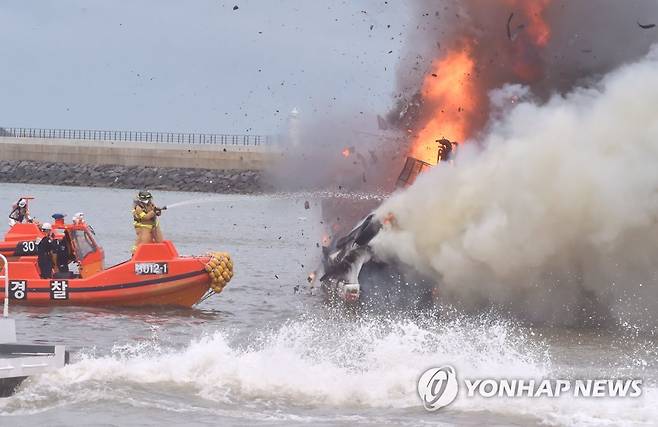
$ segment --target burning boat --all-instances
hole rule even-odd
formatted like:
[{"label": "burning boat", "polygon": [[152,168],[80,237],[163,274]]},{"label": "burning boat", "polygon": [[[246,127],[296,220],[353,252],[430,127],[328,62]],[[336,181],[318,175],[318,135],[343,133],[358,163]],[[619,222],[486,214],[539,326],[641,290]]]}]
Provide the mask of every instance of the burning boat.
[{"label": "burning boat", "polygon": [[370,241],[378,234],[383,224],[374,218],[374,214],[371,213],[360,222],[350,233],[336,241],[332,248],[324,247],[324,268],[325,274],[320,278],[323,288],[332,300],[339,299],[349,303],[353,303],[359,300],[360,292],[359,276],[364,265],[372,259],[372,251],[369,245]]},{"label": "burning boat", "polygon": [[[377,259],[372,250],[370,244],[383,228],[382,222],[371,212],[358,222],[354,228],[344,236],[333,240],[331,245],[323,247],[323,264],[324,274],[320,279],[323,288],[330,301],[341,301],[353,306],[361,301],[362,283],[370,295],[370,301],[374,295],[381,297],[377,304],[388,303],[400,299],[393,296],[406,287],[405,300],[424,304],[431,301],[432,281],[416,272],[405,269],[401,264],[386,260]],[[412,185],[419,175],[433,166],[409,155],[397,181],[397,187],[402,188]],[[438,145],[437,164],[448,161],[457,144],[443,138],[436,141]],[[394,222],[394,218],[387,218],[383,221],[390,223]],[[408,294],[411,287],[415,290],[412,295]]]},{"label": "burning boat", "polygon": [[[362,306],[384,309],[393,307],[402,308],[422,308],[431,305],[434,282],[428,278],[398,262],[380,259],[374,254],[370,244],[385,226],[373,212],[364,217],[346,236],[336,240],[330,247],[323,247],[323,262],[324,274],[320,279],[322,288],[330,303],[342,303],[353,307]],[[391,222],[387,217],[383,222]]]},{"label": "burning boat", "polygon": [[[467,144],[515,104],[527,97],[539,101],[549,101],[551,96],[567,91],[590,77],[649,51],[655,37],[637,37],[637,32],[649,29],[612,18],[606,26],[588,24],[591,13],[586,7],[547,0],[509,0],[498,2],[464,0],[457,2],[445,2],[432,13],[428,2],[420,2],[415,38],[409,52],[402,53],[398,71],[399,83],[395,106],[384,119],[378,116],[378,128],[402,139],[403,165],[388,166],[389,177],[395,179],[389,171],[400,171],[395,188],[411,186],[420,175],[438,163],[448,162],[456,147],[449,140]],[[383,277],[389,282],[398,281],[396,267],[376,259],[369,247],[371,241],[376,238],[376,219],[370,214],[376,206],[362,204],[357,207],[337,200],[324,215],[328,238],[323,239],[325,272],[322,283],[333,295],[353,303],[368,294],[366,283],[374,277]],[[612,33],[609,26],[619,26],[615,37],[622,37],[625,49],[611,49],[605,39]],[[613,17],[627,9],[625,5],[617,7],[609,5],[607,13]],[[347,156],[361,148],[356,142],[351,141]],[[411,283],[405,277],[400,283]],[[444,19],[447,15],[459,19]],[[377,168],[385,170],[380,163]]]}]

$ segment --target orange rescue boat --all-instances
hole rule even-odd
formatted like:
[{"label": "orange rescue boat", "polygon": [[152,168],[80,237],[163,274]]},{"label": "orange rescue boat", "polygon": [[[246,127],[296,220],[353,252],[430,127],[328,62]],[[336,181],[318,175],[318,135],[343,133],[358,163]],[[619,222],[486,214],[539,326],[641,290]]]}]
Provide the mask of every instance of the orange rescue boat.
[{"label": "orange rescue boat", "polygon": [[[55,272],[52,278],[43,278],[39,268],[37,253],[38,243],[45,235],[36,223],[18,223],[13,225],[0,243],[0,253],[9,260],[9,297],[15,304],[34,305],[159,306],[173,306],[190,307],[212,294],[221,292],[233,275],[233,264],[228,253],[214,253],[203,256],[180,256],[172,243],[168,241],[140,245],[130,260],[104,269],[104,251],[97,242],[92,228],[80,218],[69,225],[60,217],[52,226],[55,237],[66,246],[69,258],[74,268],[68,272]],[[5,286],[0,286],[2,294]]]}]

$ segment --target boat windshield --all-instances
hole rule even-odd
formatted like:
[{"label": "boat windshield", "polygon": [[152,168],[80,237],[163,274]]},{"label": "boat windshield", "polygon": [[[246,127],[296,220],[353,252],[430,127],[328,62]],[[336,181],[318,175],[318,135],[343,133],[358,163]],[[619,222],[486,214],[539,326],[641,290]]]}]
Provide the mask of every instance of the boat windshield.
[{"label": "boat windshield", "polygon": [[78,260],[82,260],[88,255],[96,251],[97,247],[93,239],[86,231],[82,230],[73,230],[71,233],[72,240],[74,241],[76,252],[76,256]]}]

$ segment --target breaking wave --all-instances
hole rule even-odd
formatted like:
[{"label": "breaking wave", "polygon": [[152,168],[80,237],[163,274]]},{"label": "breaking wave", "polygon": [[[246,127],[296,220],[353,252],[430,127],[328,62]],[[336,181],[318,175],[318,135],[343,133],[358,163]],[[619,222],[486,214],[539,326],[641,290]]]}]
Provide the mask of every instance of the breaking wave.
[{"label": "breaking wave", "polygon": [[379,407],[399,407],[418,406],[415,383],[422,370],[436,364],[451,363],[460,368],[493,375],[544,375],[549,365],[541,349],[531,344],[525,335],[506,322],[492,322],[484,318],[476,321],[457,319],[434,326],[435,319],[429,318],[410,320],[377,319],[331,322],[315,319],[288,322],[277,329],[259,333],[247,346],[232,344],[230,334],[219,331],[192,341],[185,349],[166,350],[148,341],[134,346],[115,347],[110,355],[99,357],[83,354],[78,361],[56,373],[26,383],[18,395],[2,407],[5,412],[39,407],[42,403],[57,401],[65,403],[71,399],[85,399],[103,389],[163,384],[184,388],[206,399],[226,403],[257,399],[299,405],[313,405]]},{"label": "breaking wave", "polygon": [[[276,329],[261,332],[246,345],[234,344],[230,333],[219,332],[196,339],[183,349],[164,349],[152,341],[130,346],[115,347],[109,355],[97,357],[89,354],[79,356],[76,362],[55,373],[28,380],[16,395],[0,403],[0,413],[4,415],[39,413],[55,407],[102,401],[181,412],[207,412],[225,415],[239,411],[257,419],[285,418],[281,413],[295,413],[295,408],[308,407],[365,409],[388,408],[423,410],[416,394],[416,380],[426,368],[448,364],[455,366],[459,374],[468,377],[542,378],[551,374],[552,365],[548,347],[530,331],[491,315],[472,317],[455,316],[438,322],[434,315],[412,319],[373,318],[345,321],[310,318],[288,322]],[[521,401],[464,399],[456,401],[448,410],[463,413],[486,411],[507,415],[538,417],[549,423],[598,418],[601,410],[587,402],[559,402],[550,399],[525,403]],[[627,407],[620,409],[626,402],[613,403],[620,412],[608,411],[610,417],[633,417],[635,413]],[[180,401],[181,394],[197,400],[187,406]],[[646,414],[647,407],[642,404],[635,408],[640,418]],[[569,418],[576,408],[579,418]]]}]

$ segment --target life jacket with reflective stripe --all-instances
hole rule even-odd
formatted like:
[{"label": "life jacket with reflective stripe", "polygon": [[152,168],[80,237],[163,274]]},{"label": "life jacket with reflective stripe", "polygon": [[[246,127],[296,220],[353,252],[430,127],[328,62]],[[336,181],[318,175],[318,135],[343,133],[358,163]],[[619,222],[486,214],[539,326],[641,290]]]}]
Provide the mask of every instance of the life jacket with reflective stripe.
[{"label": "life jacket with reflective stripe", "polygon": [[149,212],[145,208],[145,207],[138,203],[136,203],[132,213],[133,213],[134,226],[144,228],[152,228],[157,225],[157,217],[154,217],[148,220],[146,217]]}]

